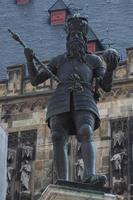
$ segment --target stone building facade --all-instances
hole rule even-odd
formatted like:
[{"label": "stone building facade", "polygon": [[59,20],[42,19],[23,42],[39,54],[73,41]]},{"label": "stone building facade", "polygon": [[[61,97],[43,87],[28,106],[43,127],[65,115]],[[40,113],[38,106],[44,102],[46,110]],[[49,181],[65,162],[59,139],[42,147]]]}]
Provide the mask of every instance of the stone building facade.
[{"label": "stone building facade", "polygon": [[[13,200],[24,199],[28,199],[32,200],[37,199],[43,190],[49,183],[53,183],[56,179],[56,175],[52,159],[52,146],[50,132],[45,121],[45,117],[48,100],[55,88],[55,84],[51,79],[36,87],[32,86],[29,79],[25,74],[25,65],[16,65],[7,67],[7,79],[0,81],[0,125],[5,129],[8,134],[8,174],[7,172],[8,184],[7,199]],[[98,103],[101,119],[101,125],[95,134],[95,138],[97,157],[96,168],[98,173],[106,174],[108,177],[108,183],[107,185],[112,187],[115,193],[127,199],[133,199],[133,174],[132,170],[133,164],[133,153],[132,149],[133,145],[133,126],[132,124],[133,116],[133,48],[129,48],[127,51],[127,59],[119,64],[114,74],[114,78],[112,92],[106,93],[99,89],[101,95],[100,100]],[[68,149],[70,173],[70,180],[75,181],[81,181],[83,177],[83,164],[82,159],[79,155],[79,145],[72,135],[68,144]]]}]

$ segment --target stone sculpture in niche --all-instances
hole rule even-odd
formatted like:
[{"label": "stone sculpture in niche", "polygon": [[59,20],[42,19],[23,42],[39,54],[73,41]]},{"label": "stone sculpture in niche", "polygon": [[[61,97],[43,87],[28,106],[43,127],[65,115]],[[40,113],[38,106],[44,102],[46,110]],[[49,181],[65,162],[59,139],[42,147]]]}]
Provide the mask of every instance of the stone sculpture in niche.
[{"label": "stone sculpture in niche", "polygon": [[33,147],[31,146],[30,145],[28,142],[24,145],[23,144],[22,151],[22,159],[25,159],[32,160],[33,156]]},{"label": "stone sculpture in niche", "polygon": [[21,182],[22,187],[22,191],[25,191],[30,193],[30,186],[28,185],[30,185],[31,171],[31,166],[28,161],[29,160],[25,160],[24,164],[22,164],[22,166],[20,170],[21,176],[20,180]]}]

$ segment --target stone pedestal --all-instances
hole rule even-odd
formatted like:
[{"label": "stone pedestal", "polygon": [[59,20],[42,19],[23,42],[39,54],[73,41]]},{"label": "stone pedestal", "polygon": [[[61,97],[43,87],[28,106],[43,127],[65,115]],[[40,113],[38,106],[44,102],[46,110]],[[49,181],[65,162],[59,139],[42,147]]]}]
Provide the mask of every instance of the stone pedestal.
[{"label": "stone pedestal", "polygon": [[0,128],[0,200],[5,200],[7,187],[7,135],[1,127]]},{"label": "stone pedestal", "polygon": [[117,199],[116,196],[109,193],[107,193],[105,192],[110,190],[105,188],[101,189],[96,189],[87,185],[88,184],[81,184],[69,182],[62,182],[62,184],[53,185],[49,185],[42,194],[40,200],[115,200]]}]

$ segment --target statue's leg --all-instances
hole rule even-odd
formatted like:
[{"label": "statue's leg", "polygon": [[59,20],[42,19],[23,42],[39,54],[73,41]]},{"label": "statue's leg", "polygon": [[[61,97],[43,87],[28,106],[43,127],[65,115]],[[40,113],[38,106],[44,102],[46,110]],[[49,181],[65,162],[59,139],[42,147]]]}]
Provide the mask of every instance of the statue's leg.
[{"label": "statue's leg", "polygon": [[78,140],[81,144],[81,149],[82,157],[84,162],[85,170],[85,176],[94,175],[95,173],[95,163],[96,159],[95,148],[93,140],[93,134],[95,121],[95,117],[93,113],[84,111],[77,111],[75,115],[75,120],[77,132],[77,138]]},{"label": "statue's leg", "polygon": [[68,162],[67,149],[68,131],[67,116],[67,112],[66,115],[62,114],[55,116],[51,117],[50,121],[50,125],[52,136],[53,147],[54,161],[55,168],[56,170],[57,178],[60,179],[68,180]]},{"label": "statue's leg", "polygon": [[85,176],[86,176],[84,181],[92,185],[102,186],[106,183],[106,177],[103,175],[96,175],[95,172],[95,165],[96,159],[95,148],[93,140],[93,136],[95,121],[95,116],[93,113],[86,111],[77,111],[74,116],[77,132],[77,138],[78,140],[81,144],[81,149],[82,157],[84,162],[85,170]]}]

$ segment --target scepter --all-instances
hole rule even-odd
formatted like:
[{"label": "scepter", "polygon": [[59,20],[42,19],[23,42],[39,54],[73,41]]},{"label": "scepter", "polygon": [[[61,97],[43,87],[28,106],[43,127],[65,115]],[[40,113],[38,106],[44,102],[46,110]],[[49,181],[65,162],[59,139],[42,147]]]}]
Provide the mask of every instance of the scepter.
[{"label": "scepter", "polygon": [[[45,68],[45,69],[49,74],[51,77],[52,78],[58,83],[60,82],[60,81],[57,76],[56,76],[52,73],[53,72],[49,70],[46,65],[43,64],[36,55],[33,55],[33,59],[41,66],[44,68]],[[10,29],[8,29],[9,33],[11,34],[13,39],[18,42],[19,42],[20,45],[24,48],[26,48],[26,46],[24,42],[23,43],[22,39],[20,39],[19,35],[15,33]]]}]

